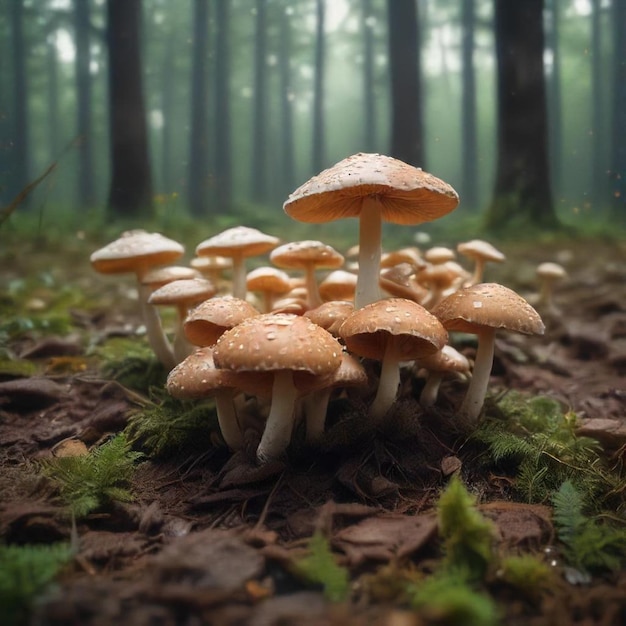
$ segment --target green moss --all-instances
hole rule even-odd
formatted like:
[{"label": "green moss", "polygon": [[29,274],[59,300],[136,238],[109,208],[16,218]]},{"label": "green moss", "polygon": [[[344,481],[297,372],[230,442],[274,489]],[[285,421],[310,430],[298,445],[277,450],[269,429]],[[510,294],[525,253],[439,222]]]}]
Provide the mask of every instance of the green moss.
[{"label": "green moss", "polygon": [[85,455],[79,456],[58,457],[47,460],[43,463],[44,474],[55,484],[61,497],[70,509],[71,513],[78,518],[83,517],[113,501],[120,501],[124,502],[132,500],[132,494],[127,487],[133,475],[136,462],[143,455],[132,451],[124,435],[118,435]]},{"label": "green moss", "polygon": [[44,591],[60,570],[71,559],[71,550],[67,544],[54,544],[52,545],[0,545],[0,607],[2,607],[2,623],[10,626],[27,623],[33,601]]},{"label": "green moss", "polygon": [[540,593],[551,587],[554,580],[554,571],[539,557],[532,554],[524,554],[504,557],[501,562],[498,573],[500,580],[512,587],[518,592],[530,600],[536,600]]}]

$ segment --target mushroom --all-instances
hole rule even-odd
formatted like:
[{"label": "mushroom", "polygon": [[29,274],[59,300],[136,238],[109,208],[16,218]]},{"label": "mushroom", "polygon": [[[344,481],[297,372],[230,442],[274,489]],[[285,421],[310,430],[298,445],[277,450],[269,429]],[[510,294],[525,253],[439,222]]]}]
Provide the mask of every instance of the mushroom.
[{"label": "mushroom", "polygon": [[238,226],[224,231],[219,234],[205,240],[196,246],[196,255],[201,256],[220,256],[232,259],[233,269],[232,283],[233,281],[232,295],[241,299],[246,299],[246,270],[245,261],[246,257],[261,255],[276,247],[281,241],[277,238],[263,233],[256,229],[243,226]]},{"label": "mushroom", "polygon": [[433,406],[437,400],[439,388],[445,374],[451,372],[468,375],[470,371],[470,364],[467,358],[450,345],[445,345],[441,350],[429,356],[419,359],[418,365],[427,370],[428,374],[425,384],[420,395],[419,401],[420,405],[426,408]]},{"label": "mushroom", "polygon": [[270,261],[278,267],[285,269],[302,269],[305,273],[305,284],[307,292],[307,308],[315,308],[322,303],[315,274],[316,269],[335,269],[342,266],[345,258],[331,246],[315,240],[306,240],[288,243],[277,247],[270,254]]},{"label": "mushroom", "polygon": [[262,312],[266,313],[271,311],[276,296],[286,294],[291,288],[288,274],[274,267],[262,266],[251,271],[247,274],[246,281],[246,286],[248,291],[261,293],[263,300]]},{"label": "mushroom", "polygon": [[239,372],[273,373],[271,408],[257,452],[257,458],[262,462],[279,457],[286,449],[290,441],[293,427],[295,406],[299,393],[295,378],[296,372],[323,377],[331,374],[340,366],[342,350],[338,341],[329,333],[306,318],[300,316],[284,314],[263,314],[245,320],[240,324],[222,335],[216,344],[213,353],[215,363],[218,367]]},{"label": "mushroom", "polygon": [[540,290],[539,297],[536,304],[544,308],[547,313],[551,315],[557,315],[561,312],[554,302],[553,297],[554,283],[565,278],[567,274],[564,268],[559,264],[552,262],[544,262],[539,265],[536,270],[536,274],[540,280]]},{"label": "mushroom", "polygon": [[414,276],[415,270],[413,265],[404,262],[381,271],[379,278],[379,284],[382,290],[391,296],[405,298],[421,304],[430,296],[429,291],[418,283]]},{"label": "mushroom", "polygon": [[246,301],[230,296],[221,296],[208,299],[194,307],[187,315],[183,323],[183,331],[188,341],[196,346],[213,346],[223,333],[239,324],[246,318],[261,314],[253,306]]},{"label": "mushroom", "polygon": [[448,331],[456,331],[477,334],[478,344],[472,378],[465,397],[458,412],[460,417],[472,422],[477,420],[484,402],[493,361],[496,330],[502,329],[525,334],[544,334],[545,328],[539,315],[532,306],[512,290],[497,283],[480,283],[459,290],[441,301],[432,311]]},{"label": "mushroom", "polygon": [[420,358],[440,350],[447,342],[447,333],[438,319],[419,304],[403,298],[387,298],[370,304],[353,312],[340,327],[339,332],[349,351],[357,355],[382,361],[380,378],[376,396],[370,408],[370,415],[374,422],[379,422],[395,401],[400,380],[400,362]]},{"label": "mushroom", "polygon": [[329,332],[334,336],[339,338],[339,329],[341,325],[350,314],[354,311],[354,307],[352,303],[344,300],[332,300],[324,303],[318,307],[306,311],[303,315]]},{"label": "mushroom", "polygon": [[92,253],[90,261],[95,270],[103,274],[135,273],[138,285],[140,311],[150,345],[159,361],[169,370],[176,364],[173,350],[162,328],[160,318],[156,310],[146,303],[152,288],[141,284],[142,279],[150,269],[173,262],[184,254],[184,246],[158,233],[149,233],[143,230],[125,231],[117,240]]},{"label": "mushroom", "polygon": [[209,281],[202,278],[193,278],[177,280],[166,284],[153,292],[148,298],[148,302],[153,305],[174,305],[177,310],[177,325],[173,345],[174,355],[177,362],[182,361],[191,351],[191,347],[185,337],[183,324],[190,308],[206,300],[215,294],[215,286]]},{"label": "mushroom", "polygon": [[457,248],[458,252],[468,258],[473,260],[475,264],[473,275],[467,286],[479,283],[483,280],[483,275],[484,267],[487,262],[496,262],[500,263],[505,261],[505,255],[488,242],[479,239],[475,239],[470,241],[458,244]]},{"label": "mushroom", "polygon": [[338,269],[331,272],[323,279],[319,285],[319,294],[324,302],[333,301],[344,301],[353,302],[354,296],[356,290],[357,276],[354,274],[345,270]]},{"label": "mushroom", "polygon": [[290,195],[283,208],[288,215],[295,219],[310,223],[321,223],[351,217],[359,217],[359,271],[355,299],[355,308],[360,308],[381,298],[378,282],[381,259],[382,220],[407,225],[434,220],[452,211],[458,205],[458,196],[452,187],[434,176],[394,158],[378,154],[358,153],[347,158],[310,179]]}]

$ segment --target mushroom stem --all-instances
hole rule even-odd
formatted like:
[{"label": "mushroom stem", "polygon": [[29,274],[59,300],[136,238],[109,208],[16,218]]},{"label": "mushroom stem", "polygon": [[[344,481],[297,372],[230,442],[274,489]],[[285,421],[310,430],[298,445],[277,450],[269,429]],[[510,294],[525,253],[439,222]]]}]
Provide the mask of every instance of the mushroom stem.
[{"label": "mushroom stem", "polygon": [[466,419],[472,422],[476,422],[483,406],[492,368],[495,345],[495,329],[491,328],[486,328],[478,334],[478,344],[472,377],[463,401],[458,411],[459,417]]},{"label": "mushroom stem", "polygon": [[395,401],[400,381],[400,359],[397,354],[392,340],[389,340],[385,348],[385,352],[383,357],[379,382],[376,396],[370,408],[369,415],[378,424]]},{"label": "mushroom stem", "polygon": [[309,309],[313,309],[321,305],[323,301],[322,300],[320,294],[315,272],[315,265],[311,264],[307,264],[305,271],[305,276],[307,292],[307,306]]},{"label": "mushroom stem", "polygon": [[422,407],[427,408],[431,407],[436,403],[440,386],[444,376],[443,372],[432,371],[428,373],[428,377],[420,395],[419,403]]},{"label": "mushroom stem", "polygon": [[173,354],[177,364],[182,361],[193,352],[194,347],[186,338],[183,324],[189,310],[186,305],[179,305],[177,308],[177,316],[176,329],[173,342]]},{"label": "mushroom stem", "polygon": [[472,277],[470,281],[467,285],[468,286],[480,283],[483,279],[484,268],[485,264],[485,260],[481,258],[475,258],[475,265]]},{"label": "mushroom stem", "polygon": [[234,389],[224,388],[215,392],[215,403],[219,426],[223,438],[228,447],[233,450],[237,450],[243,448],[243,436],[240,428],[233,401],[235,393]]},{"label": "mushroom stem", "polygon": [[246,269],[245,258],[241,254],[237,254],[232,257],[232,296],[245,301],[247,292],[246,283]]},{"label": "mushroom stem", "polygon": [[381,209],[379,199],[369,196],[364,199],[360,216],[359,235],[359,270],[356,287],[355,300],[355,309],[359,309],[382,298],[379,286],[379,278],[381,258],[381,248],[382,226]]},{"label": "mushroom stem", "polygon": [[332,387],[328,387],[311,393],[303,398],[303,403],[306,425],[306,434],[305,438],[308,443],[314,443],[318,442],[324,433],[325,423],[329,401],[332,391]]},{"label": "mushroom stem", "polygon": [[161,319],[155,306],[148,303],[148,298],[151,291],[149,287],[144,285],[139,284],[139,297],[140,311],[143,322],[146,328],[147,339],[156,357],[169,372],[177,363],[172,347],[162,327]]},{"label": "mushroom stem", "polygon": [[277,370],[274,375],[272,390],[272,401],[270,411],[260,443],[257,449],[257,459],[262,463],[279,457],[286,449],[289,444],[293,428],[294,412],[298,393],[293,380],[293,372],[289,370]]}]

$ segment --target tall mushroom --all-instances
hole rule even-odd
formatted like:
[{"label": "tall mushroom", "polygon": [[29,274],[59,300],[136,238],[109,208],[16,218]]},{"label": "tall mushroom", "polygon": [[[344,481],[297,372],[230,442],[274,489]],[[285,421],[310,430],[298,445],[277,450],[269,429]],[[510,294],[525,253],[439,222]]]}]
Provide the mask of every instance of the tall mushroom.
[{"label": "tall mushroom", "polygon": [[173,262],[184,254],[184,246],[158,233],[149,233],[143,230],[125,231],[117,240],[92,253],[90,261],[95,270],[104,274],[133,273],[137,277],[140,311],[150,345],[159,361],[169,370],[176,364],[173,350],[162,328],[160,319],[156,310],[146,303],[152,288],[140,283],[150,269]]},{"label": "tall mushroom", "polygon": [[246,294],[246,268],[245,261],[246,257],[261,255],[273,249],[280,243],[279,239],[253,228],[238,226],[224,231],[201,242],[196,248],[196,255],[201,256],[220,256],[232,259],[233,266],[232,270],[233,274],[232,279],[233,284],[232,296],[245,300]]},{"label": "tall mushroom", "polygon": [[467,242],[459,243],[457,247],[458,252],[468,258],[474,261],[475,265],[472,277],[467,286],[482,282],[483,278],[484,267],[487,262],[493,262],[502,263],[506,259],[505,255],[491,244],[483,240],[475,239]]},{"label": "tall mushroom", "polygon": [[257,458],[262,462],[279,457],[287,447],[290,441],[293,427],[295,406],[299,394],[295,374],[300,373],[323,377],[332,373],[340,366],[342,350],[340,344],[331,334],[304,317],[286,314],[264,314],[246,319],[239,325],[224,333],[216,343],[213,353],[215,363],[218,367],[239,372],[273,373],[271,408],[257,452]]},{"label": "tall mushroom", "polygon": [[438,351],[447,343],[448,334],[438,319],[419,304],[403,298],[387,298],[370,304],[353,312],[341,325],[339,333],[349,351],[360,356],[382,361],[380,379],[376,395],[370,409],[370,415],[374,422],[379,422],[395,401],[400,381],[400,365],[402,361],[414,360]]},{"label": "tall mushroom", "polygon": [[497,283],[481,283],[459,290],[441,301],[432,311],[448,331],[456,331],[477,334],[478,344],[472,378],[465,397],[458,412],[460,417],[472,422],[476,421],[483,405],[489,381],[493,360],[496,331],[500,329],[526,334],[544,334],[545,328],[539,315],[532,306],[512,290]]},{"label": "tall mushroom", "polygon": [[359,272],[355,300],[355,308],[360,308],[381,298],[378,282],[381,259],[382,221],[408,225],[434,220],[452,211],[458,204],[458,195],[451,186],[434,176],[394,158],[378,154],[359,153],[346,158],[312,178],[292,193],[284,204],[284,211],[295,220],[311,223],[322,223],[349,217],[359,217]]}]

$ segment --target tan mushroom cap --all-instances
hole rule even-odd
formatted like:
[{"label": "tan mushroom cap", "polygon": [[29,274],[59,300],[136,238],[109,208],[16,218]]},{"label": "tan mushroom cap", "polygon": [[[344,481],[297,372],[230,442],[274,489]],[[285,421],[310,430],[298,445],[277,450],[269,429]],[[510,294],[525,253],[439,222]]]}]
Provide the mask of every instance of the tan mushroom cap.
[{"label": "tan mushroom cap", "polygon": [[274,267],[263,266],[250,271],[247,275],[246,280],[246,286],[249,291],[259,291],[277,294],[283,294],[288,292],[291,288],[290,279],[287,273]]},{"label": "tan mushroom cap", "polygon": [[244,257],[260,255],[263,254],[276,247],[280,242],[279,238],[263,233],[256,229],[243,226],[238,226],[226,230],[201,242],[196,248],[196,254],[199,256],[228,256],[239,255]]},{"label": "tan mushroom cap", "polygon": [[215,294],[216,290],[213,284],[208,280],[201,278],[192,278],[173,281],[164,285],[152,293],[148,300],[150,304],[159,305],[176,305],[202,302]]},{"label": "tan mushroom cap", "polygon": [[292,269],[305,269],[311,266],[318,268],[334,269],[342,266],[344,262],[344,257],[331,246],[316,240],[304,240],[284,244],[275,248],[270,254],[270,260],[278,267]]},{"label": "tan mushroom cap", "polygon": [[480,239],[476,239],[466,242],[462,242],[457,245],[457,251],[468,258],[473,259],[477,259],[478,258],[493,262],[504,262],[506,259],[505,255],[488,242]]},{"label": "tan mushroom cap", "polygon": [[141,279],[141,283],[150,287],[156,289],[168,283],[178,280],[196,278],[201,278],[200,272],[192,268],[185,266],[166,266],[155,268],[146,272]]},{"label": "tan mushroom cap", "polygon": [[410,263],[401,263],[381,271],[379,278],[379,285],[385,292],[394,297],[405,298],[420,303],[426,299],[429,294],[428,290],[420,286],[414,275],[415,269]]},{"label": "tan mushroom cap", "polygon": [[438,372],[451,372],[466,373],[470,371],[470,365],[469,360],[450,345],[445,345],[442,349],[432,354],[419,359],[419,365],[431,371]]},{"label": "tan mushroom cap", "polygon": [[341,325],[349,315],[353,313],[354,307],[351,302],[340,300],[326,302],[316,308],[306,311],[303,315],[332,334],[333,336],[338,337],[338,332]]},{"label": "tan mushroom cap", "polygon": [[237,371],[264,371],[289,370],[302,371],[317,375],[328,375],[340,366],[342,348],[338,341],[329,333],[306,318],[297,315],[281,314],[265,314],[250,318],[222,335],[215,346],[214,355],[215,363],[220,367]]},{"label": "tan mushroom cap", "polygon": [[98,272],[108,274],[132,272],[143,274],[151,267],[170,263],[184,255],[184,248],[181,244],[158,233],[149,233],[143,230],[132,230],[125,232],[116,240],[91,254],[90,259],[93,268]]},{"label": "tan mushroom cap", "polygon": [[331,272],[319,283],[319,291],[321,298],[325,301],[332,301],[336,300],[351,301],[353,300],[356,288],[357,276],[354,274],[345,270],[338,269]]},{"label": "tan mushroom cap", "polygon": [[230,296],[221,296],[208,299],[201,303],[189,312],[184,322],[183,327],[186,338],[193,344],[199,346],[209,346],[215,344],[223,333],[239,324],[244,320],[253,316],[259,315],[259,311],[246,301]]},{"label": "tan mushroom cap", "polygon": [[552,262],[543,262],[536,268],[536,272],[538,276],[542,278],[555,279],[560,279],[566,277],[567,273],[563,267],[559,264]]},{"label": "tan mushroom cap", "polygon": [[376,196],[382,205],[382,219],[389,222],[410,225],[434,220],[452,211],[458,204],[458,195],[452,187],[437,177],[394,158],[378,154],[359,153],[346,158],[312,178],[293,192],[283,206],[286,213],[293,218],[303,222],[322,223],[360,215],[363,199],[368,196]]},{"label": "tan mushroom cap", "polygon": [[445,263],[449,261],[453,261],[456,257],[454,250],[444,246],[436,246],[429,249],[424,253],[424,257],[429,263],[436,264],[441,264]]},{"label": "tan mushroom cap", "polygon": [[420,305],[404,298],[388,298],[370,304],[356,311],[345,320],[339,331],[349,351],[364,357],[381,360],[384,355],[389,335],[394,335],[397,351],[405,360],[412,360],[438,351],[446,344],[448,336],[440,321]]},{"label": "tan mushroom cap", "polygon": [[477,333],[484,327],[509,330],[525,334],[543,334],[546,329],[537,311],[520,296],[512,290],[497,283],[480,283],[461,289],[444,299],[433,309],[433,313],[449,331],[455,331],[471,333]]}]

